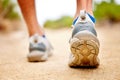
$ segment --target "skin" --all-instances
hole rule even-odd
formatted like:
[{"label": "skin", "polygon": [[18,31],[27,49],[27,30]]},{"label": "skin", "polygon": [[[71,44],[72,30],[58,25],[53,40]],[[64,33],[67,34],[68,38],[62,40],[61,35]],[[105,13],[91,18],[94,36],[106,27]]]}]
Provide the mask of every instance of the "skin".
[{"label": "skin", "polygon": [[[37,20],[35,6],[35,1],[33,0],[18,0],[19,5],[22,13],[27,26],[29,34],[29,36],[31,36],[37,33],[42,36],[43,34],[44,36],[44,31],[43,30],[40,26]],[[93,15],[92,6],[92,0],[76,0],[76,6],[77,4],[76,8],[76,12],[74,18],[75,19],[78,15],[79,17],[80,10],[86,10],[89,14]]]},{"label": "skin", "polygon": [[43,34],[44,36],[44,33],[37,20],[35,8],[35,1],[33,0],[18,0],[19,6],[20,4],[21,11],[22,13],[27,26],[29,34],[29,36],[31,36],[37,33],[42,36]]},{"label": "skin", "polygon": [[79,16],[80,12],[80,10],[86,10],[86,12],[87,12],[93,16],[92,4],[92,0],[76,0],[76,12],[74,18],[74,19]]}]

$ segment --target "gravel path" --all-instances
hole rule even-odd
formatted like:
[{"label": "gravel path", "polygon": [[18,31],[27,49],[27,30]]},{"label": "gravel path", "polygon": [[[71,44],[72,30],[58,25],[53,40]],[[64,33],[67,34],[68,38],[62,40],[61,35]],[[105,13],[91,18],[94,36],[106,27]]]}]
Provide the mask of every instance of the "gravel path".
[{"label": "gravel path", "polygon": [[54,47],[54,55],[48,59],[49,60],[45,62],[31,63],[27,62],[26,56],[28,53],[28,48],[27,50],[28,45],[28,41],[26,31],[24,30],[7,35],[4,35],[0,34],[0,80],[120,80],[120,36],[120,28],[97,28],[99,37],[101,44],[100,55],[99,53],[100,61],[100,66],[96,69],[82,69],[80,68],[76,69],[68,67],[67,62],[68,64],[69,51],[70,53],[68,41],[70,37],[71,31],[70,29],[54,30],[46,30],[46,34],[47,34]]}]

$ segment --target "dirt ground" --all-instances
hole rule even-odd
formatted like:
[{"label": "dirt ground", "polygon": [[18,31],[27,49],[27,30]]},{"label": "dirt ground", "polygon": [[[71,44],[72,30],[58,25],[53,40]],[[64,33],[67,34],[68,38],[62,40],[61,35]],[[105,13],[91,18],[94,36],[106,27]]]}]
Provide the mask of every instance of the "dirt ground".
[{"label": "dirt ground", "polygon": [[71,29],[50,30],[46,30],[46,33],[49,39],[53,45],[54,47],[54,52],[53,56],[48,59],[49,60],[45,62],[31,63],[27,62],[27,60],[26,56],[28,53],[28,39],[26,30],[23,29],[23,30],[16,32],[11,33],[13,34],[3,34],[5,35],[0,34],[0,80],[120,80],[120,36],[120,28],[111,28],[109,27],[103,28],[98,27],[100,28],[97,28],[99,38],[101,43],[101,47],[99,56],[100,60],[100,66],[96,69],[84,69],[78,68],[76,69],[68,67],[68,59],[70,51],[69,48],[69,43],[68,43],[71,33]]}]

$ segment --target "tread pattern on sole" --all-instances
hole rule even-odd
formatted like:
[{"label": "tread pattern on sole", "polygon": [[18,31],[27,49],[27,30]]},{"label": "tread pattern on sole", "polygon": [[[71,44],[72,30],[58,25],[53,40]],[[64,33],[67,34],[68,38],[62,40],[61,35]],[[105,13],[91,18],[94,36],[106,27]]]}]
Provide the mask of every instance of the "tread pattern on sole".
[{"label": "tread pattern on sole", "polygon": [[91,67],[89,66],[93,67],[97,67],[99,65],[99,61],[97,57],[99,52],[99,47],[95,41],[91,40],[81,40],[83,39],[80,40],[76,38],[74,38],[71,43],[71,48],[70,48],[73,55],[71,58],[73,58],[71,62],[70,60],[69,66],[72,67],[73,67],[83,66],[88,67],[86,66]]}]

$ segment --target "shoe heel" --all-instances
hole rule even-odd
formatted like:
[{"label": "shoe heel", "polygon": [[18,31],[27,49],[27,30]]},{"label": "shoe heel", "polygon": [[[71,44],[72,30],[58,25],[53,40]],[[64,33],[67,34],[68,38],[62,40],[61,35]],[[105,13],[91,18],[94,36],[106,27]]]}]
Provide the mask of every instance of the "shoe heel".
[{"label": "shoe heel", "polygon": [[43,62],[47,60],[48,59],[48,55],[46,53],[42,52],[35,50],[37,51],[33,51],[29,54],[28,54],[27,58],[29,62]]},{"label": "shoe heel", "polygon": [[98,67],[99,63],[99,60],[97,56],[98,56],[99,50],[99,45],[97,44],[100,44],[93,40],[95,39],[91,38],[90,39],[91,35],[87,34],[86,33],[86,37],[84,36],[82,36],[84,35],[80,33],[80,36],[79,34],[77,35],[81,38],[75,37],[73,38],[70,43],[70,48],[72,53],[74,57],[73,62],[72,60],[70,64],[69,65],[69,66],[74,67],[78,66],[83,67],[81,66],[86,67]]}]

